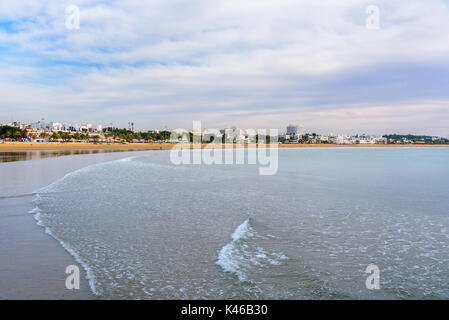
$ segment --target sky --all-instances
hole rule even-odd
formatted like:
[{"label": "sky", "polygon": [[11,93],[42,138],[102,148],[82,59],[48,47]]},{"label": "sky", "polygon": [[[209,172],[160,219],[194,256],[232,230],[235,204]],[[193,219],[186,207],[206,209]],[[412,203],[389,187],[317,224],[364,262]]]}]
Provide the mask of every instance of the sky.
[{"label": "sky", "polygon": [[[283,128],[289,124],[301,124],[305,131],[323,133],[407,133],[449,136],[449,0],[344,0],[243,0],[136,0],[118,1],[74,0],[1,0],[0,5],[0,124],[13,121],[34,122],[41,120],[68,123],[90,123],[125,127],[132,121],[136,129],[191,128],[193,119],[202,121],[203,127],[220,128],[235,126],[243,128]],[[73,15],[66,11],[71,4],[79,8],[79,29],[73,27]],[[372,28],[373,11],[366,10],[371,5],[378,7],[378,28]]]}]

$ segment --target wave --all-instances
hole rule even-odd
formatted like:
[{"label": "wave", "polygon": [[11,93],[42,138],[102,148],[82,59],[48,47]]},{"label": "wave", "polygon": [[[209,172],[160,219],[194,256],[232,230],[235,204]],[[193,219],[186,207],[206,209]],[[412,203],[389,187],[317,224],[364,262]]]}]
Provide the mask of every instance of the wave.
[{"label": "wave", "polygon": [[100,294],[95,284],[95,277],[91,268],[81,259],[79,255],[67,242],[63,241],[53,233],[49,227],[45,225],[42,216],[42,212],[39,206],[41,199],[40,194],[48,194],[56,192],[58,186],[69,178],[80,174],[92,171],[100,167],[113,163],[130,161],[140,156],[134,156],[128,158],[104,162],[91,165],[71,172],[66,174],[61,178],[57,180],[45,187],[41,188],[29,195],[35,195],[33,202],[35,203],[35,207],[28,212],[33,215],[33,216],[39,226],[43,227],[45,232],[59,242],[66,251],[73,256],[76,261],[84,268],[89,285],[93,294],[98,295]]},{"label": "wave", "polygon": [[217,263],[225,272],[229,272],[235,274],[238,278],[240,282],[251,282],[249,279],[249,275],[253,266],[280,265],[282,260],[288,259],[283,253],[270,253],[260,247],[254,246],[253,240],[257,238],[262,238],[256,231],[253,226],[252,218],[249,218],[237,227],[232,235],[232,241],[222,248],[219,253]]},{"label": "wave", "polygon": [[96,285],[96,279],[93,271],[86,262],[81,259],[80,254],[65,241],[62,240],[46,225],[42,216],[42,211],[39,206],[41,199],[41,195],[47,195],[60,192],[60,187],[69,179],[77,176],[81,174],[85,174],[113,164],[126,164],[126,166],[131,165],[141,167],[156,167],[173,168],[173,166],[167,166],[149,162],[136,161],[137,158],[144,157],[140,155],[138,156],[133,156],[122,159],[113,160],[90,165],[68,173],[59,179],[44,187],[39,189],[29,195],[35,195],[34,201],[35,207],[28,213],[32,213],[39,226],[43,227],[45,232],[59,242],[66,251],[73,256],[76,261],[84,268],[89,285],[91,290],[94,295],[101,295],[100,289]]},{"label": "wave", "polygon": [[34,201],[36,205],[33,209],[28,212],[33,215],[34,219],[37,221],[37,225],[43,227],[45,232],[59,242],[64,249],[70,254],[74,257],[75,261],[76,261],[84,268],[89,285],[94,295],[100,295],[95,285],[95,277],[91,268],[81,259],[79,255],[68,243],[63,241],[54,234],[49,227],[46,227],[43,222],[43,220],[41,216],[42,212],[39,206],[41,199],[40,195],[36,194]]},{"label": "wave", "polygon": [[144,158],[147,156],[133,156],[135,157],[124,158],[126,159],[115,160],[118,162],[131,164],[135,166],[144,167],[162,168],[167,169],[176,169],[180,167],[176,166],[170,165],[156,163],[152,162],[142,161],[137,161],[136,159],[140,158]]},{"label": "wave", "polygon": [[244,270],[245,264],[246,262],[242,251],[246,249],[247,245],[245,244],[246,240],[247,240],[254,236],[254,230],[250,226],[249,218],[238,226],[232,235],[232,241],[222,248],[219,253],[218,258],[217,264],[220,265],[225,272],[230,272],[235,274],[238,276],[239,280],[243,282],[247,280],[247,277]]}]

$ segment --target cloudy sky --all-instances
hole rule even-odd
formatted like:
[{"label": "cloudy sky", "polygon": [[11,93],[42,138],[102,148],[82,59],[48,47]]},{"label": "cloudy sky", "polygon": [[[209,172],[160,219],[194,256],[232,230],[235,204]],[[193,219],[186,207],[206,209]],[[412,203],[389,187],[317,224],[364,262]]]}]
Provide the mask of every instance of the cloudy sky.
[{"label": "cloudy sky", "polygon": [[[136,129],[192,127],[192,120],[201,120],[206,127],[281,128],[290,123],[301,123],[307,131],[326,133],[422,133],[449,136],[449,1],[443,0],[321,0],[139,0],[115,1],[71,0],[67,2],[58,0],[1,0],[0,5],[0,123],[15,121],[29,122],[41,119],[70,123],[91,122],[125,127],[129,121],[134,121]],[[67,28],[67,6],[74,4],[80,9],[80,29]],[[367,8],[370,4],[379,7],[380,29],[367,28]]]}]

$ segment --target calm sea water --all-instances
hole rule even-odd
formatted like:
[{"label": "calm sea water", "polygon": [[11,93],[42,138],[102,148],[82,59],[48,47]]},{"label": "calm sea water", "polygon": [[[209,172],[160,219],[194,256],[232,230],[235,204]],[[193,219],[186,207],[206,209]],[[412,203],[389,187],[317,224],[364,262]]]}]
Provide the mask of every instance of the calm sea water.
[{"label": "calm sea water", "polygon": [[[39,222],[86,268],[92,290],[99,298],[136,299],[339,299],[449,299],[449,149],[425,148],[346,148],[342,149],[279,149],[279,170],[275,176],[259,176],[257,165],[188,165],[176,166],[170,163],[168,151],[152,152],[145,155],[95,165],[73,172],[38,192],[34,213]],[[366,266],[376,264],[380,270],[380,290],[366,290]]]}]

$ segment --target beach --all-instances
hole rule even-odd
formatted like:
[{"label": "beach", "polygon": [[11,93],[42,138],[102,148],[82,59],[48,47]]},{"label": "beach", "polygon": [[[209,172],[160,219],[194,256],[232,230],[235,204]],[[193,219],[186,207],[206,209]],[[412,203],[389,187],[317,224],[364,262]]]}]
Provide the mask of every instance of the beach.
[{"label": "beach", "polygon": [[[279,149],[279,173],[269,177],[259,176],[257,167],[249,165],[176,166],[170,163],[169,152],[130,151],[65,154],[27,161],[13,161],[0,164],[0,299],[421,299],[445,299],[449,293],[441,283],[447,283],[447,230],[449,226],[446,203],[439,200],[447,197],[447,170],[448,148],[303,148]],[[366,291],[364,270],[369,263],[378,264],[382,271],[382,291]],[[80,290],[65,289],[65,270],[68,265],[78,265],[81,272]],[[43,153],[48,151],[22,150],[14,153],[31,152]]]},{"label": "beach", "polygon": [[0,143],[0,151],[7,151],[30,150],[87,150],[85,149],[96,150],[112,149],[121,150],[133,149],[150,150],[161,150],[173,148],[173,144],[164,143],[158,144],[160,143],[141,143],[121,144],[117,143],[113,144],[104,144],[82,143],[68,143],[50,142],[46,143],[14,142],[8,142],[6,143]]},{"label": "beach", "polygon": [[[92,294],[86,279],[85,271],[79,263],[52,236],[45,232],[43,227],[38,225],[32,213],[35,206],[35,191],[61,178],[66,174],[87,166],[103,162],[129,157],[130,152],[116,152],[112,153],[104,153],[77,155],[69,155],[62,157],[52,157],[28,161],[21,161],[4,163],[0,164],[0,244],[0,299],[93,299]],[[78,265],[81,273],[81,284],[79,290],[67,290],[64,283],[67,276],[64,271],[68,265]],[[131,152],[136,155],[140,152]]]},{"label": "beach", "polygon": [[[0,143],[0,151],[14,151],[63,150],[130,150],[169,150],[178,144],[171,143],[153,143],[107,144],[79,143],[60,143],[56,142],[40,143],[18,142],[10,142],[6,143]],[[413,147],[449,147],[449,144],[444,144],[440,145],[436,144],[340,144],[278,144],[278,148],[364,148],[387,148],[392,147],[396,148]],[[208,148],[225,147],[222,144],[201,144],[201,148]],[[254,147],[254,144],[235,144],[231,146],[236,148],[241,147]],[[184,146],[189,146],[189,144],[185,144]]]}]

